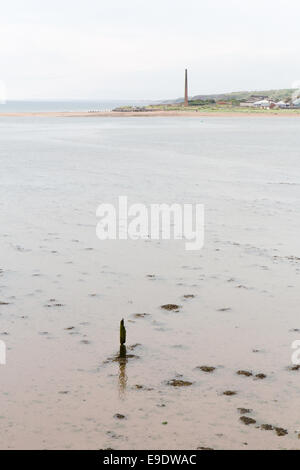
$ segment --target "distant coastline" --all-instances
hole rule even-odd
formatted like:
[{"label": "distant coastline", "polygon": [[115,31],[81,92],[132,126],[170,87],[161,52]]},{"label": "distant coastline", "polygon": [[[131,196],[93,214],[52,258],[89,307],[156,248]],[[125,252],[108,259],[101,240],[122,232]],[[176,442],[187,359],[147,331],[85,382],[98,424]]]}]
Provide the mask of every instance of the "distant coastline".
[{"label": "distant coastline", "polygon": [[186,100],[179,98],[173,100],[163,101],[137,100],[103,100],[99,99],[91,100],[50,101],[45,100],[25,101],[8,101],[0,106],[0,117],[165,117],[219,117],[284,116],[291,117],[300,115],[300,89],[281,89],[261,91],[251,91],[237,92],[209,95],[199,95],[188,98],[187,89],[186,90]]},{"label": "distant coastline", "polygon": [[117,117],[193,117],[197,118],[206,117],[300,117],[300,109],[290,110],[283,110],[279,109],[273,110],[262,109],[252,110],[246,109],[242,110],[241,108],[233,109],[232,108],[227,110],[213,109],[209,109],[204,111],[192,110],[188,109],[184,110],[154,110],[132,111],[108,111],[84,112],[80,111],[76,112],[58,112],[54,111],[46,112],[8,112],[0,113],[0,117],[37,117],[41,118],[45,117],[52,118],[74,118],[79,117],[83,118],[110,117],[112,118]]}]

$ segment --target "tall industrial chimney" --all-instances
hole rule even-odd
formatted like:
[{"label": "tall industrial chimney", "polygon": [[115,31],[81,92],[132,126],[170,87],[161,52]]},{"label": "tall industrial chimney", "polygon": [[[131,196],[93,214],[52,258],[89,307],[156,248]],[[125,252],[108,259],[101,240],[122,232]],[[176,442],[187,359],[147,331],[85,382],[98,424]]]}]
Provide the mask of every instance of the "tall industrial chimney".
[{"label": "tall industrial chimney", "polygon": [[186,68],[185,73],[185,95],[184,106],[187,107],[188,107],[189,104],[188,99],[188,71]]}]

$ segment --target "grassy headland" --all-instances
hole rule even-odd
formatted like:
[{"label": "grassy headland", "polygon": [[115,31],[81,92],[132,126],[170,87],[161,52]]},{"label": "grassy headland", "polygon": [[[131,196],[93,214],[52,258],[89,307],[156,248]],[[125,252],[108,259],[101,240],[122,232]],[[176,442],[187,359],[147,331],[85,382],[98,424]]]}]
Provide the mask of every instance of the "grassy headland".
[{"label": "grassy headland", "polygon": [[224,113],[231,114],[229,113],[250,114],[275,114],[273,115],[282,114],[289,114],[287,115],[296,114],[300,114],[300,108],[294,109],[281,109],[273,108],[275,109],[252,108],[246,108],[234,105],[227,104],[227,105],[212,104],[202,105],[189,105],[189,107],[185,107],[182,105],[176,104],[178,105],[153,105],[145,107],[143,111],[156,112],[160,111],[169,112],[167,111],[177,112],[175,111],[182,112],[215,113],[217,114]]},{"label": "grassy headland", "polygon": [[[234,113],[245,114],[280,114],[287,115],[300,114],[300,108],[293,107],[293,102],[298,96],[297,90],[293,89],[282,89],[278,90],[251,91],[241,92],[237,92],[209,95],[198,95],[190,98],[188,107],[183,106],[183,99],[179,98],[175,100],[164,101],[158,104],[153,104],[139,108],[129,106],[118,108],[114,111],[123,112],[156,112],[205,113],[230,114]],[[270,108],[248,105],[261,100],[269,100],[272,104]],[[280,102],[286,104],[288,109],[283,109],[275,104]]]}]

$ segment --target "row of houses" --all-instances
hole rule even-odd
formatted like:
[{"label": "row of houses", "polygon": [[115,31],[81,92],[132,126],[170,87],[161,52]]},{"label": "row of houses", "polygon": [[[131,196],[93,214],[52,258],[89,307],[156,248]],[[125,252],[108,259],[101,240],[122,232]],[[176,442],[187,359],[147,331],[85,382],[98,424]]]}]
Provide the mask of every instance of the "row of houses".
[{"label": "row of houses", "polygon": [[260,96],[253,95],[249,99],[241,101],[240,106],[243,107],[255,108],[270,109],[278,108],[283,109],[287,109],[300,108],[300,97],[294,100],[284,101],[282,100],[278,101],[272,100],[266,96]]}]

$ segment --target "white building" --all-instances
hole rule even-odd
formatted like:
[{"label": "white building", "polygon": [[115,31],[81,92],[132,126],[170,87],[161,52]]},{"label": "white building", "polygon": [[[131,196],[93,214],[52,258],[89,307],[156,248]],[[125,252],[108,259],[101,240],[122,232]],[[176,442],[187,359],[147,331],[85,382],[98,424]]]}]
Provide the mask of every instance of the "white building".
[{"label": "white building", "polygon": [[290,103],[287,103],[283,101],[280,101],[276,103],[276,106],[282,109],[288,108],[290,105]]},{"label": "white building", "polygon": [[259,108],[267,109],[271,107],[276,104],[274,102],[264,99],[266,100],[261,100],[254,103],[253,106]]},{"label": "white building", "polygon": [[294,101],[293,102],[293,106],[298,108],[299,107],[300,109],[300,98],[299,98]]}]

